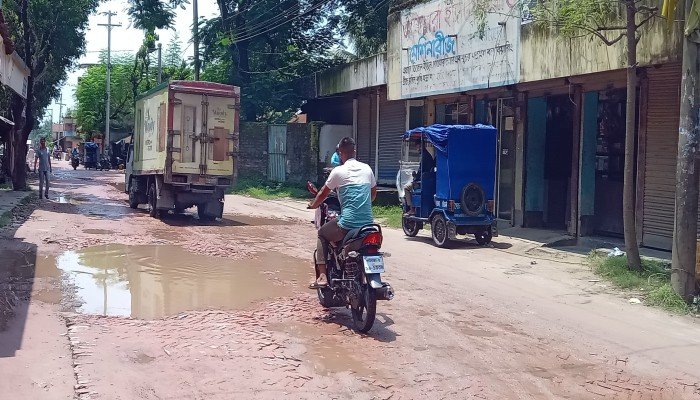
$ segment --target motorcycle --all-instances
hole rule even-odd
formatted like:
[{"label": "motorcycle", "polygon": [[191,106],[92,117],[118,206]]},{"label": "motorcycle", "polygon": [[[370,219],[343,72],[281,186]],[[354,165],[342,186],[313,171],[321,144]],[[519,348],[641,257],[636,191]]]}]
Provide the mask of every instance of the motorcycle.
[{"label": "motorcycle", "polygon": [[109,158],[103,155],[100,159],[99,162],[99,170],[105,170],[109,171],[111,167],[111,163],[109,160]]},{"label": "motorcycle", "polygon": [[[390,254],[380,252],[383,237],[381,227],[375,224],[370,224],[350,231],[340,243],[331,243],[328,257],[326,261],[328,286],[317,289],[318,298],[321,305],[326,308],[339,307],[345,307],[350,308],[354,327],[358,332],[367,333],[373,325],[376,314],[376,305],[378,300],[392,300],[395,294],[389,283],[381,281],[381,273],[385,273],[384,260]],[[318,230],[326,223],[338,217],[340,213],[340,202],[334,194],[328,196],[316,211],[315,225]],[[307,188],[311,194],[316,195],[319,191],[312,183],[308,181]],[[320,273],[316,267],[316,278]]]},{"label": "motorcycle", "polygon": [[71,165],[74,170],[78,169],[77,168],[80,164],[80,160],[78,156],[76,155],[72,155],[71,158]]}]

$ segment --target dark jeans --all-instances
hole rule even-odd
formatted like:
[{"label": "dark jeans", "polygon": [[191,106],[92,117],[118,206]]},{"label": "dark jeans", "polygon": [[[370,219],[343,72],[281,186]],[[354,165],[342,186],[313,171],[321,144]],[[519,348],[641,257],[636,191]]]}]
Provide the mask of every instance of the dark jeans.
[{"label": "dark jeans", "polygon": [[336,220],[333,220],[322,226],[318,231],[318,237],[316,257],[316,264],[326,264],[328,252],[329,243],[342,241],[349,231],[344,229],[338,225]]},{"label": "dark jeans", "polygon": [[[43,192],[47,198],[48,197],[49,187],[49,171],[39,171],[39,195],[41,196]],[[45,190],[44,188],[45,185]]]}]

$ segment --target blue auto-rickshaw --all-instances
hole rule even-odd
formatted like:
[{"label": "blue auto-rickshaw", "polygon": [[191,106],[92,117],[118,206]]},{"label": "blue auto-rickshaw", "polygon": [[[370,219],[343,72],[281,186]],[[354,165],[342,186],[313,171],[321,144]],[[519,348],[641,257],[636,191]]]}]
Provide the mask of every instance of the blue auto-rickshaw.
[{"label": "blue auto-rickshaw", "polygon": [[[402,223],[404,233],[411,237],[416,236],[425,224],[430,224],[433,241],[438,247],[444,247],[458,235],[473,234],[480,245],[487,245],[497,233],[494,214],[494,208],[497,150],[497,132],[494,127],[482,125],[432,125],[407,131],[402,138],[402,155],[401,166],[397,179],[397,187],[405,212]],[[406,203],[404,190],[410,182],[413,186],[411,198],[414,210]]]},{"label": "blue auto-rickshaw", "polygon": [[86,142],[84,148],[84,165],[85,169],[97,169],[98,165],[99,155],[99,144],[92,142]]}]

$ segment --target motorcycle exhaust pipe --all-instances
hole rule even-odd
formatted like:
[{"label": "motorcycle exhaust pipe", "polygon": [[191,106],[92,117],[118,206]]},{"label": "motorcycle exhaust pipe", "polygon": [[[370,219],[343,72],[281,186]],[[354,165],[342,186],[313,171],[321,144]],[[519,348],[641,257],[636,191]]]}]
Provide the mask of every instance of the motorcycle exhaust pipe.
[{"label": "motorcycle exhaust pipe", "polygon": [[394,296],[394,292],[392,287],[388,284],[383,284],[385,285],[381,288],[377,289],[376,288],[377,300],[388,300],[386,301],[392,300]]}]

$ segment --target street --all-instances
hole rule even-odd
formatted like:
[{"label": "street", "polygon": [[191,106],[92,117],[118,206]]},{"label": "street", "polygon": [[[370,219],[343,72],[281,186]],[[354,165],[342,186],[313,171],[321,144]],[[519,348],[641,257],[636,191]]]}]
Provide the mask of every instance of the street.
[{"label": "street", "polygon": [[312,213],[300,201],[265,201],[227,194],[223,221],[201,223],[193,210],[159,219],[150,218],[145,209],[129,209],[121,172],[73,171],[64,160],[55,169],[50,197],[19,208],[13,224],[0,230],[0,281],[13,313],[4,316],[0,334],[0,397],[11,399],[302,399],[442,399],[700,399],[700,339],[697,320],[633,303],[592,273],[579,256],[532,252],[530,243],[501,235],[487,248],[467,240],[447,249],[435,248],[426,232],[409,239],[399,230],[385,228],[383,250],[390,253],[384,277],[396,289],[395,299],[378,303],[378,318],[368,335],[355,334],[348,309],[324,310],[307,286],[312,277],[311,255],[316,244]]}]

